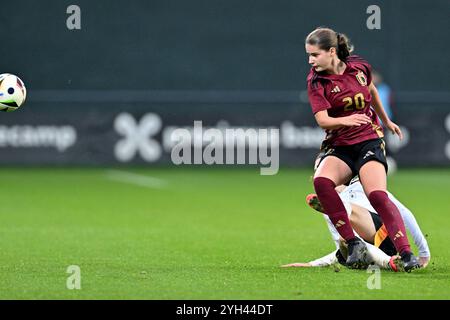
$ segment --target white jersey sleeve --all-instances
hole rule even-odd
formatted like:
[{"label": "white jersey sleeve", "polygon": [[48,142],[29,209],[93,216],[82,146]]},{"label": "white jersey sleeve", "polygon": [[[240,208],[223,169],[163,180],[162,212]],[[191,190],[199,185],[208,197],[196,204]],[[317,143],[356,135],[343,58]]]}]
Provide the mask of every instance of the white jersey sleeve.
[{"label": "white jersey sleeve", "polygon": [[329,266],[333,264],[338,262],[337,259],[336,254],[337,250],[336,250],[331,253],[327,255],[317,259],[309,262],[310,263],[312,267],[318,267]]}]

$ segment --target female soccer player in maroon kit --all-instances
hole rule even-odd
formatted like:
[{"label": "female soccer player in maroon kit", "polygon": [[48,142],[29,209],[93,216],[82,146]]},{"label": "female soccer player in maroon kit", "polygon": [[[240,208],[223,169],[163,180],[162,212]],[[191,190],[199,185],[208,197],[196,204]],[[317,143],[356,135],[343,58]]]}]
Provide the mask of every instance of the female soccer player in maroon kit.
[{"label": "female soccer player in maroon kit", "polygon": [[349,253],[346,263],[351,268],[361,268],[365,265],[366,246],[353,232],[346,210],[335,189],[337,185],[345,184],[358,174],[365,192],[371,204],[379,214],[387,228],[389,236],[402,258],[406,271],[420,267],[417,257],[412,254],[403,222],[398,209],[391,201],[386,193],[387,185],[386,179],[387,165],[384,147],[383,134],[377,115],[381,118],[386,128],[403,138],[399,127],[389,119],[382,105],[376,88],[371,80],[371,67],[368,62],[355,55],[350,55],[352,49],[346,36],[327,28],[317,28],[306,37],[305,46],[312,68],[307,78],[308,94],[310,103],[317,122],[326,132],[326,137],[322,146],[323,157],[314,177],[314,187],[326,213],[342,237],[348,242]]}]

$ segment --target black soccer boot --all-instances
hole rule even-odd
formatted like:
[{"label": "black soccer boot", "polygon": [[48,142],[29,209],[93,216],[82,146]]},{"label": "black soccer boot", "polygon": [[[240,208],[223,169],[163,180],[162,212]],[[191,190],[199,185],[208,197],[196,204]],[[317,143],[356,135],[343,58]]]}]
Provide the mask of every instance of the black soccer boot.
[{"label": "black soccer boot", "polygon": [[347,266],[352,269],[362,269],[367,268],[369,264],[367,261],[368,251],[366,246],[363,241],[356,237],[357,238],[347,241],[348,245],[348,257],[346,261]]},{"label": "black soccer boot", "polygon": [[401,258],[403,262],[403,265],[404,271],[409,272],[410,272],[415,269],[419,269],[421,266],[418,258],[415,256],[410,252],[405,252],[401,254]]}]

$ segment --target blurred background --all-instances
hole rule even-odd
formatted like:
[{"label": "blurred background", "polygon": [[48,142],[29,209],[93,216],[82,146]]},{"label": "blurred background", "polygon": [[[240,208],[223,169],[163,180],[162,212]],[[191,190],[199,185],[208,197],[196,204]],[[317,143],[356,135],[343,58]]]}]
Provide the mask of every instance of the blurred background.
[{"label": "blurred background", "polygon": [[[20,0],[3,3],[0,15],[0,27],[3,44],[0,48],[0,71],[18,74],[28,87],[28,100],[20,111],[0,116],[0,163],[18,165],[170,165],[170,133],[177,127],[193,127],[193,120],[202,120],[205,127],[280,127],[280,164],[291,166],[311,166],[324,135],[316,125],[305,94],[306,78],[309,68],[304,50],[304,37],[317,26],[327,26],[349,35],[356,48],[355,53],[367,59],[378,73],[378,85],[394,121],[401,125],[405,133],[405,141],[400,141],[388,132],[387,139],[390,154],[400,166],[448,166],[450,162],[450,64],[447,53],[450,49],[448,38],[450,4],[447,0],[427,1],[322,1],[318,2],[254,0],[242,1],[185,1],[179,0],[114,2],[105,0],[83,1]],[[373,13],[366,10],[373,3],[380,8],[381,29],[369,29],[366,22]],[[69,30],[67,23],[74,17],[66,9],[71,5],[77,5],[81,12],[80,29]],[[127,140],[133,146],[126,149],[118,142]]]}]

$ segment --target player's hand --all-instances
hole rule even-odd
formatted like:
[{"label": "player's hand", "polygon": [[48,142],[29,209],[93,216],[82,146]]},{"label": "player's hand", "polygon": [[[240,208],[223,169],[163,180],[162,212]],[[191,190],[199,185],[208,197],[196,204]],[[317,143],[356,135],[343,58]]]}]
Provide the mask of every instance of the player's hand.
[{"label": "player's hand", "polygon": [[309,263],[293,263],[289,264],[283,265],[281,267],[285,268],[290,267],[311,267],[313,266]]},{"label": "player's hand", "polygon": [[423,269],[424,268],[428,265],[428,264],[430,260],[430,257],[419,257],[419,262]]},{"label": "player's hand", "polygon": [[403,135],[401,130],[398,125],[391,121],[388,121],[385,125],[386,128],[390,130],[393,134],[397,134],[401,140],[403,139]]},{"label": "player's hand", "polygon": [[371,123],[371,118],[364,114],[352,114],[352,115],[345,117],[341,117],[341,124],[344,126],[360,126],[369,123]]}]

